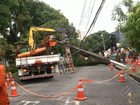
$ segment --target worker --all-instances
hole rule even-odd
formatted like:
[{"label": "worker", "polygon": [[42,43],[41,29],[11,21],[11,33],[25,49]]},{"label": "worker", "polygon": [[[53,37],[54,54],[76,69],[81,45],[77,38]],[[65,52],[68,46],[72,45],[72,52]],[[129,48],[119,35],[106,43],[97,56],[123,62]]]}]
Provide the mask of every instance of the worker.
[{"label": "worker", "polygon": [[9,99],[6,89],[5,80],[6,82],[5,77],[5,66],[3,64],[1,58],[0,61],[0,105],[10,105]]}]

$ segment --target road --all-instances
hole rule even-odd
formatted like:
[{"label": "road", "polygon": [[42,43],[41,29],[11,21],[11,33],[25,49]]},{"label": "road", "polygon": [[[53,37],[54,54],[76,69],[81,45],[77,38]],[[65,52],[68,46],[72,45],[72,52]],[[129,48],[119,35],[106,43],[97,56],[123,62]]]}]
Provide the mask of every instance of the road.
[{"label": "road", "polygon": [[[140,105],[140,85],[132,81],[133,80],[126,75],[125,76],[126,83],[122,83],[118,82],[119,76],[115,78],[114,78],[118,72],[118,70],[109,71],[109,67],[105,65],[95,65],[97,66],[78,67],[76,68],[76,72],[71,74],[69,73],[59,75],[51,79],[46,79],[32,80],[23,82],[17,81],[18,83],[27,89],[33,92],[38,93],[36,94],[34,95],[22,89],[18,86],[16,86],[19,96],[15,97],[10,97],[11,104],[9,105]],[[84,95],[87,97],[87,100],[82,101],[74,100],[75,96],[76,98],[77,91],[74,87],[78,85],[79,81],[80,78],[81,79],[94,80],[90,82],[83,82]],[[8,93],[9,95],[10,93],[10,88],[9,86]],[[37,96],[37,94],[42,95],[43,95],[43,97]]]}]

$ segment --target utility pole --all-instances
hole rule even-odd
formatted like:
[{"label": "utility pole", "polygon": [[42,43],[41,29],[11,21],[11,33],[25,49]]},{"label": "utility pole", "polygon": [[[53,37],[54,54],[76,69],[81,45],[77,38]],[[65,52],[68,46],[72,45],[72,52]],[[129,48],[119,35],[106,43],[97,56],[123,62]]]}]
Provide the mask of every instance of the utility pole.
[{"label": "utility pole", "polygon": [[104,37],[105,36],[101,35],[103,41],[103,45],[104,51],[106,50],[105,47],[105,42]]}]

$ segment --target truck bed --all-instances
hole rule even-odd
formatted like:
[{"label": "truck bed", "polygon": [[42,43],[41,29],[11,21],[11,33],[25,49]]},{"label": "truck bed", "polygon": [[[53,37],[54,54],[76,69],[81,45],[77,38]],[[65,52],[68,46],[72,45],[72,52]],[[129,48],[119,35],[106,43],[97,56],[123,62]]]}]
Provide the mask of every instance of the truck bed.
[{"label": "truck bed", "polygon": [[60,58],[60,54],[55,54],[51,55],[46,55],[40,56],[26,57],[20,58],[16,58],[16,65],[17,67],[22,65],[26,66],[24,65],[30,65],[35,64],[36,59],[37,60],[41,60],[43,62],[41,63],[46,63],[59,62]]}]

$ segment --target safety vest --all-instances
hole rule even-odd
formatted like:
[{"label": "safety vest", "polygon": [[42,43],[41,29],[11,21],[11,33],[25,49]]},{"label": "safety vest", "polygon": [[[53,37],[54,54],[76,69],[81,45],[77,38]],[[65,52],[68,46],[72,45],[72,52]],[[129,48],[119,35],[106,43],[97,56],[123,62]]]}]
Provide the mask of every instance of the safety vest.
[{"label": "safety vest", "polygon": [[6,89],[5,80],[5,69],[4,65],[0,64],[0,105],[9,105],[9,100]]}]

